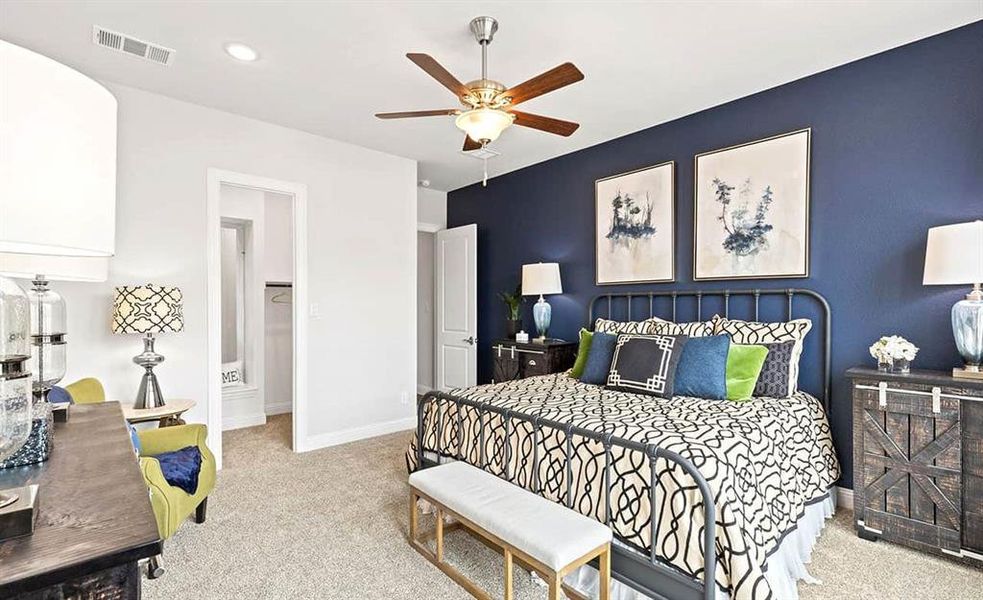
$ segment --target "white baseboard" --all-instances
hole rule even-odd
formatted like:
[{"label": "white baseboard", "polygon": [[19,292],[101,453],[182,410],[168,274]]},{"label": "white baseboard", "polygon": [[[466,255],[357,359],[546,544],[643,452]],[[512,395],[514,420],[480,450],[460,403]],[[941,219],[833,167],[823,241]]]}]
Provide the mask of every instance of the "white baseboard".
[{"label": "white baseboard", "polygon": [[227,431],[237,429],[262,425],[266,424],[266,413],[259,413],[257,414],[229,415],[223,415],[223,431]]},{"label": "white baseboard", "polygon": [[265,412],[267,416],[289,413],[293,411],[293,403],[289,401],[285,402],[268,403],[265,408]]},{"label": "white baseboard", "polygon": [[434,390],[434,388],[432,385],[417,383],[417,394],[422,395]]},{"label": "white baseboard", "polygon": [[836,495],[836,503],[837,507],[842,508],[853,509],[854,494],[853,490],[838,486],[835,487]]},{"label": "white baseboard", "polygon": [[297,444],[299,453],[338,445],[388,434],[413,429],[416,425],[416,416],[359,427],[346,430],[315,435],[300,439]]}]

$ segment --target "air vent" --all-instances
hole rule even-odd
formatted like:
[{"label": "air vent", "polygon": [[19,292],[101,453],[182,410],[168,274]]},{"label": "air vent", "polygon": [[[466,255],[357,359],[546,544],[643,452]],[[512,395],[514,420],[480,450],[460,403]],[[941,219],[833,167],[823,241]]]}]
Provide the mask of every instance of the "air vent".
[{"label": "air vent", "polygon": [[169,66],[173,61],[175,50],[160,45],[145,41],[117,32],[103,28],[99,26],[93,26],[93,43],[106,48],[160,64]]},{"label": "air vent", "polygon": [[470,151],[461,151],[462,154],[477,159],[490,159],[499,156],[501,153],[494,150],[486,146]]}]

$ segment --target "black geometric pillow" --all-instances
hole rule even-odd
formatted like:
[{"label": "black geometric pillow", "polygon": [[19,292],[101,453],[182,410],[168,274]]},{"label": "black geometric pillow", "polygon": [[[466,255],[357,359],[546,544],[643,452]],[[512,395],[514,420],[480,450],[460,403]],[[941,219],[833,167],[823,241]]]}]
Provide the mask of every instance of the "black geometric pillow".
[{"label": "black geometric pillow", "polygon": [[652,319],[641,321],[618,321],[602,318],[598,318],[595,322],[593,331],[597,333],[622,334],[648,334],[653,333],[652,328],[657,320]]},{"label": "black geometric pillow", "polygon": [[668,398],[673,397],[675,372],[687,336],[657,335],[640,335],[622,334],[618,336],[607,381],[607,388],[622,391],[639,393]]},{"label": "black geometric pillow", "polygon": [[785,342],[765,343],[759,344],[768,348],[768,352],[752,396],[761,397],[782,398],[787,396],[789,392],[790,368],[793,351],[796,343],[794,340]]}]

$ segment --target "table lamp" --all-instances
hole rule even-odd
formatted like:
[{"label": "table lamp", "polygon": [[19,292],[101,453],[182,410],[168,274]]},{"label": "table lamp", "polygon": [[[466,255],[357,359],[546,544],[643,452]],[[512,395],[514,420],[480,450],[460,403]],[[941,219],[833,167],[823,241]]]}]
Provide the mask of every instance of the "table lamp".
[{"label": "table lamp", "polygon": [[527,296],[532,295],[538,295],[539,299],[533,307],[533,317],[539,335],[538,342],[545,342],[551,319],[551,305],[542,297],[547,294],[562,294],[562,287],[558,263],[535,263],[522,266],[522,294]]},{"label": "table lamp", "polygon": [[134,407],[138,409],[162,407],[165,403],[153,368],[165,361],[164,357],[154,351],[155,333],[178,332],[183,331],[183,296],[180,288],[151,284],[139,286],[124,286],[115,288],[112,330],[114,334],[126,334],[133,333],[144,334],[144,351],[133,358],[133,362],[145,369],[142,377]]},{"label": "table lamp", "polygon": [[963,368],[953,368],[953,377],[983,379],[981,364],[983,360],[983,291],[980,286],[983,281],[983,219],[971,222],[955,224],[930,228],[928,232],[923,285],[973,285],[972,290],[954,305],[951,312],[951,320],[956,346],[964,361]]}]

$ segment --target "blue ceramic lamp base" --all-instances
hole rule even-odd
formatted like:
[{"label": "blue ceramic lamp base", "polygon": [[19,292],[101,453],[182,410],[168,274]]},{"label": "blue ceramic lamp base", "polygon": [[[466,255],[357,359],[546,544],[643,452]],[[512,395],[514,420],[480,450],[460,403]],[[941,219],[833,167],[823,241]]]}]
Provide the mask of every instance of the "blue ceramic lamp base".
[{"label": "blue ceramic lamp base", "polygon": [[551,321],[551,307],[549,303],[545,301],[544,297],[540,295],[539,299],[533,307],[533,314],[534,320],[539,336],[538,341],[545,341],[546,337]]}]

